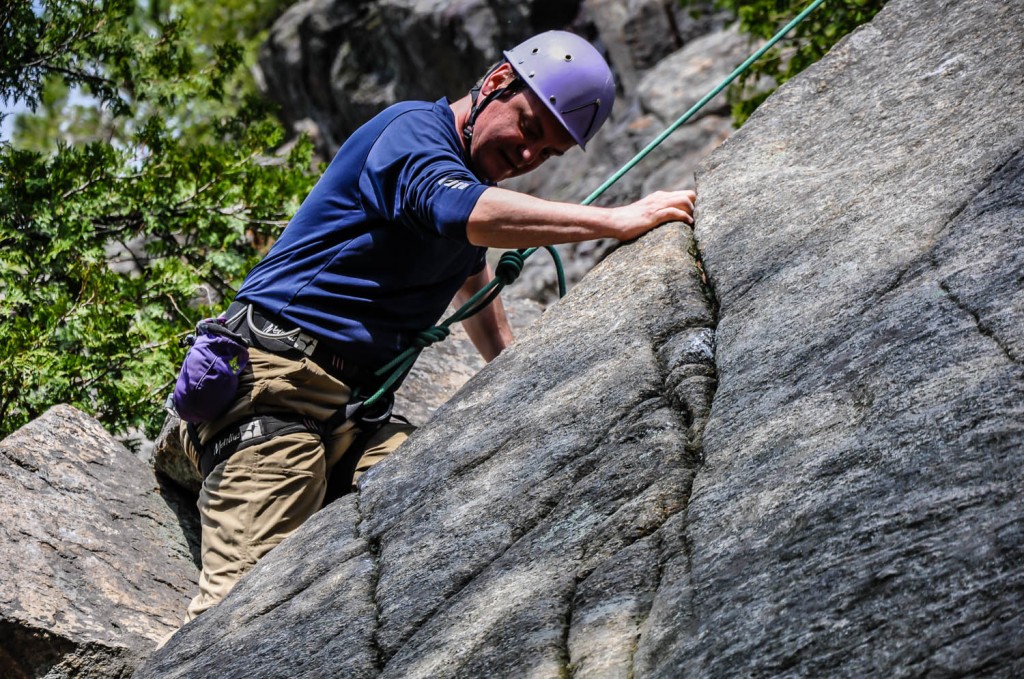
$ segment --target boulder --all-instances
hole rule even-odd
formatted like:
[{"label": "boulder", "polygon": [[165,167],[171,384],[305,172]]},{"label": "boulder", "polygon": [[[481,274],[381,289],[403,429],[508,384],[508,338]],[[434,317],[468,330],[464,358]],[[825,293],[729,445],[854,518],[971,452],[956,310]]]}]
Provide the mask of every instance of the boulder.
[{"label": "boulder", "polygon": [[636,95],[638,80],[647,71],[669,55],[698,38],[722,30],[730,17],[725,13],[715,10],[711,1],[694,2],[685,5],[677,0],[632,0],[626,3],[619,0],[584,0],[582,16],[583,22],[595,26],[597,38],[607,51],[609,60],[614,65],[617,86],[627,102],[632,102]]},{"label": "boulder", "polygon": [[130,676],[141,659],[180,624],[197,579],[196,545],[189,545],[173,508],[184,500],[173,489],[154,476],[152,470],[106,432],[98,422],[69,406],[57,406],[0,442],[0,503],[4,520],[0,530],[0,674],[5,677],[54,677],[105,678]]},{"label": "boulder", "polygon": [[[753,41],[749,35],[740,32],[736,23],[727,29],[697,39],[662,60],[645,74],[640,84],[640,94],[644,110],[655,116],[664,127],[672,123],[733,72],[735,68],[760,47],[760,42]],[[696,117],[709,115],[728,116],[729,106],[724,93],[720,93],[697,113]]]},{"label": "boulder", "polygon": [[[165,476],[173,481],[181,488],[193,497],[198,495],[203,481],[198,470],[184,452],[179,434],[180,421],[177,415],[173,413],[169,413],[155,443],[152,463],[156,472]],[[187,512],[198,520],[198,510],[194,507],[189,507]]]}]

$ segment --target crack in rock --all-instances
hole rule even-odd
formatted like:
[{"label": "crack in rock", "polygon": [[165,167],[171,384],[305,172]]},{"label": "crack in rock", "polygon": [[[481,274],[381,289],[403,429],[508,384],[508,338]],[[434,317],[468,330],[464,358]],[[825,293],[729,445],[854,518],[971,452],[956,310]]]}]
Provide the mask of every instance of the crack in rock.
[{"label": "crack in rock", "polygon": [[[390,653],[382,652],[385,656],[384,665],[426,626],[433,620],[447,611],[453,602],[457,602],[465,590],[473,585],[481,575],[498,563],[512,550],[518,546],[540,527],[562,505],[569,493],[562,493],[552,498],[542,499],[538,505],[544,509],[529,522],[518,527],[508,543],[488,561],[481,563],[477,569],[458,580],[450,592],[445,594],[442,600],[430,609],[422,612],[417,622],[409,627],[406,634],[394,644]],[[584,473],[572,483],[573,487],[599,466],[597,462],[587,463],[597,458],[598,445],[594,445],[588,452],[574,459],[569,466],[583,469]],[[613,424],[608,431],[615,429]]]},{"label": "crack in rock", "polygon": [[995,331],[984,322],[979,313],[970,307],[951,289],[946,281],[940,281],[939,286],[954,305],[970,317],[981,335],[991,340],[1007,359],[1018,366],[1024,367],[1024,358],[1017,356],[1013,349]]},{"label": "crack in rock", "polygon": [[357,490],[354,504],[357,517],[357,522],[355,534],[366,540],[368,553],[371,559],[371,570],[369,588],[371,603],[374,612],[373,621],[373,629],[369,636],[373,657],[373,664],[378,674],[382,671],[384,664],[384,655],[378,636],[381,625],[381,607],[379,601],[380,569],[380,538],[368,538],[363,535],[364,512],[361,501],[362,497],[361,493]]}]

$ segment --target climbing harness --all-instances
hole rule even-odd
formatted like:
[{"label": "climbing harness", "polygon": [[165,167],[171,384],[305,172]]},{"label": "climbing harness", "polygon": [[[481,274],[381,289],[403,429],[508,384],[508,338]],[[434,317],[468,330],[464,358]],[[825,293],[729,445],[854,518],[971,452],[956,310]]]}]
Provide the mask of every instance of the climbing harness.
[{"label": "climbing harness", "polygon": [[[495,271],[495,277],[449,317],[437,325],[419,333],[410,347],[375,372],[375,376],[382,380],[381,386],[369,397],[362,401],[363,406],[369,408],[392,392],[406,376],[424,348],[447,337],[453,324],[462,321],[483,309],[498,296],[503,288],[515,281],[522,269],[526,259],[539,249],[535,247],[505,252],[500,259]],[[766,43],[741,64],[717,86],[709,92],[580,203],[589,206],[623,176],[723,90],[820,5],[825,0],[814,0]],[[554,259],[558,278],[560,297],[565,295],[564,271],[559,257],[553,246],[544,246]],[[515,50],[510,50],[506,55],[512,54]]]},{"label": "climbing harness", "polygon": [[[196,424],[216,420],[234,396],[237,388],[237,373],[233,385],[221,378],[202,394],[192,397],[188,403],[200,403],[183,412],[181,399],[172,398],[172,405],[186,424],[186,432],[197,453],[200,471],[204,479],[220,463],[238,451],[280,436],[307,431],[323,440],[346,421],[352,420],[359,432],[357,440],[367,441],[392,418],[393,389],[368,405],[355,393],[364,386],[376,384],[377,379],[371,371],[360,368],[357,363],[346,361],[323,344],[297,327],[282,327],[281,322],[265,315],[251,304],[236,301],[230,305],[222,318],[203,321],[197,327],[197,334],[212,334],[215,339],[230,342],[245,352],[245,361],[248,362],[248,349],[253,348],[297,361],[307,358],[333,377],[353,388],[353,394],[348,403],[324,422],[296,414],[253,414],[233,423],[203,443]],[[183,363],[182,376],[195,355],[209,363],[202,354],[195,351],[197,345],[192,337],[193,346]],[[201,386],[203,382],[190,375],[188,382],[195,386]],[[226,353],[223,349],[215,355],[219,359]],[[187,417],[185,413],[198,412],[196,417]],[[191,373],[207,366],[193,366]]]}]

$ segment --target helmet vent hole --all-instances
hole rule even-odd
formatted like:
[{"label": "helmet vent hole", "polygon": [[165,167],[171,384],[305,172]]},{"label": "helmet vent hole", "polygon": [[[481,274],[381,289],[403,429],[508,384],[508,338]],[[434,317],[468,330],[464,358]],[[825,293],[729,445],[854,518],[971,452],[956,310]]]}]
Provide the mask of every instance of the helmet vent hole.
[{"label": "helmet vent hole", "polygon": [[549,101],[553,104],[557,103],[556,102],[556,98],[553,94],[549,97]]},{"label": "helmet vent hole", "polygon": [[539,52],[539,48],[535,48],[532,50],[532,54],[537,54]]},{"label": "helmet vent hole", "polygon": [[529,78],[531,78],[535,77],[536,74],[535,71],[530,71],[528,75]]},{"label": "helmet vent hole", "polygon": [[564,58],[566,62],[568,62],[572,61],[572,55],[570,54],[566,54]]}]

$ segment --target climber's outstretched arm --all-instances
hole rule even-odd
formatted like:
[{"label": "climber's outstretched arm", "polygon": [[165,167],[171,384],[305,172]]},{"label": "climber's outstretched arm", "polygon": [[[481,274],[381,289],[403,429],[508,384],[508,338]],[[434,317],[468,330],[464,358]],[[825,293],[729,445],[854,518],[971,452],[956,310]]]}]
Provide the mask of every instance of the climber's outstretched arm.
[{"label": "climber's outstretched arm", "polygon": [[624,206],[608,208],[550,201],[492,186],[481,195],[467,222],[467,235],[470,242],[480,246],[508,248],[525,248],[605,238],[632,240],[662,224],[673,221],[681,221],[691,224],[696,194],[692,191],[655,192],[633,203]]}]

